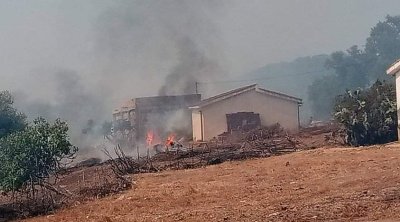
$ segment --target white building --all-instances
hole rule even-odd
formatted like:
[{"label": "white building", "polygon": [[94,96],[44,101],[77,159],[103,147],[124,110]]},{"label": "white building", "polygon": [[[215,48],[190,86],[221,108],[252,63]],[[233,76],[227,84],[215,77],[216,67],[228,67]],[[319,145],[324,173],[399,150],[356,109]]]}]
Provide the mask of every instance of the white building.
[{"label": "white building", "polygon": [[291,131],[297,131],[299,128],[299,107],[302,103],[302,99],[280,93],[260,88],[254,84],[218,95],[207,99],[194,106],[190,107],[192,111],[193,141],[200,141],[209,140],[225,132],[242,128],[250,127],[258,125],[266,126],[278,123],[284,128]]},{"label": "white building", "polygon": [[[394,76],[395,76],[396,88],[397,107],[397,116],[400,117],[400,109],[399,111],[400,105],[400,60],[398,60],[390,66],[387,71],[387,74]],[[400,140],[400,132],[399,128],[400,124],[400,118],[398,118],[398,137]]]}]

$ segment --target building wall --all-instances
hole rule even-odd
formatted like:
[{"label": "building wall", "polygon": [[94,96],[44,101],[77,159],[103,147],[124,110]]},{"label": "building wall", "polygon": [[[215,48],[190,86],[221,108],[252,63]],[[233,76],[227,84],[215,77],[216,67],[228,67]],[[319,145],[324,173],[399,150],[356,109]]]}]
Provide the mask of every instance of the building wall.
[{"label": "building wall", "polygon": [[[203,116],[204,140],[208,140],[222,133],[227,131],[226,114],[241,112],[254,112],[260,114],[261,124],[265,126],[271,125],[277,123],[281,124],[281,126],[290,131],[297,131],[299,126],[298,111],[298,102],[287,100],[268,95],[253,90],[238,95],[201,108],[201,111]],[[201,126],[198,121],[193,121],[193,128],[196,132],[200,130]]]},{"label": "building wall", "polygon": [[[396,93],[397,109],[397,116],[400,117],[400,72],[397,72],[396,75]],[[398,118],[398,128],[397,126],[398,134],[398,138],[400,141],[400,127],[399,129],[400,123],[400,118]]]},{"label": "building wall", "polygon": [[202,126],[201,128],[202,122],[202,115],[200,111],[196,110],[195,109],[192,113],[192,117],[193,135],[193,141],[197,141],[202,139]]}]

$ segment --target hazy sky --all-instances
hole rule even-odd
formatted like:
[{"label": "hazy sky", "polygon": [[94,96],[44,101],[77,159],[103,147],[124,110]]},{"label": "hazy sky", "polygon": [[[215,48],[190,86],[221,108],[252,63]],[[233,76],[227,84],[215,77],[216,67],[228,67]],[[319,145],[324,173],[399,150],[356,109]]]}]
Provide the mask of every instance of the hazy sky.
[{"label": "hazy sky", "polygon": [[[297,57],[326,53],[345,49],[354,44],[363,44],[372,26],[389,14],[393,15],[400,14],[400,0],[235,0],[218,1],[217,8],[209,18],[213,21],[218,34],[226,73],[238,74],[247,72],[269,63],[292,60]],[[128,4],[135,9],[134,4],[139,4],[144,1],[87,0],[0,0],[0,89],[31,90],[30,95],[47,96],[56,86],[46,79],[51,77],[51,70],[59,67],[74,70],[82,77],[87,84],[94,84],[91,80],[104,83],[107,79],[97,77],[98,67],[105,64],[97,60],[99,51],[95,49],[99,39],[98,24],[102,14],[110,9]],[[167,64],[172,61],[160,55],[159,51],[153,50],[145,58],[147,65],[140,68],[140,74],[135,73],[131,75],[147,76],[147,69],[151,74],[164,71],[172,66]],[[135,10],[136,19],[141,16],[155,16]],[[162,84],[157,78],[152,77],[155,83],[149,84],[149,88]],[[208,16],[206,9],[199,7],[200,13]],[[145,93],[156,93],[158,89],[147,89]],[[35,80],[39,75],[43,75],[39,84]],[[116,70],[110,76],[117,75],[120,70]],[[154,62],[148,59],[154,57]],[[118,95],[121,99],[125,95]],[[141,86],[147,82],[142,81]]]}]

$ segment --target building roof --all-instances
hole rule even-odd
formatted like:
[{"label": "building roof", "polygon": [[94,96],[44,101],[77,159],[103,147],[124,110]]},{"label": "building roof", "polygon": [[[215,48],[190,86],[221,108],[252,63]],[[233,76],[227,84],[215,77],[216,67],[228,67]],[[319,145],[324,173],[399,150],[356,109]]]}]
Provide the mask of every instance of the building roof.
[{"label": "building roof", "polygon": [[191,109],[195,109],[207,106],[212,104],[244,93],[250,91],[254,90],[257,92],[268,95],[276,97],[282,99],[291,101],[296,102],[299,104],[302,104],[302,99],[284,94],[279,92],[276,92],[260,88],[259,88],[257,84],[252,84],[254,85],[251,85],[236,89],[211,97],[202,101],[194,106],[190,107]]},{"label": "building roof", "polygon": [[400,59],[398,60],[391,65],[387,70],[386,73],[389,75],[394,75],[398,72],[400,71]]},{"label": "building roof", "polygon": [[201,95],[199,94],[185,94],[187,95],[182,95],[156,96],[148,97],[136,98],[136,108],[139,109],[155,108],[166,109],[169,107],[175,107],[177,109],[187,107],[197,103],[201,101]]},{"label": "building roof", "polygon": [[164,109],[168,107],[173,107],[177,109],[179,108],[186,108],[201,101],[201,94],[187,94],[185,95],[163,96],[158,96],[144,97],[132,99],[125,101],[120,107],[113,110],[113,115],[115,115],[133,110],[152,108],[159,107],[163,107]]}]

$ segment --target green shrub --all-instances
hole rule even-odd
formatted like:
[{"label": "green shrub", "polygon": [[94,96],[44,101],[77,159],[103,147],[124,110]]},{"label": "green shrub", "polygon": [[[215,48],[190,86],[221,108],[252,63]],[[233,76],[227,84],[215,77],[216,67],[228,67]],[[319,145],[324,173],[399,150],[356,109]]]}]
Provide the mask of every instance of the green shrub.
[{"label": "green shrub", "polygon": [[0,139],[0,190],[5,191],[19,191],[28,187],[41,186],[46,186],[47,180],[49,176],[54,174],[59,170],[63,160],[72,156],[78,149],[69,143],[68,131],[68,127],[66,123],[57,119],[52,125],[42,118],[38,118],[33,123],[24,130],[13,133],[4,138]]},{"label": "green shrub", "polygon": [[18,112],[16,108],[14,106],[14,100],[10,92],[6,91],[0,91],[0,138],[4,137],[14,132],[22,130],[27,126],[26,117],[23,113]]},{"label": "green shrub", "polygon": [[353,91],[349,91],[345,94],[337,97],[334,110],[334,118],[345,127],[346,140],[348,144],[355,146],[378,144],[390,142],[397,139],[397,120],[396,97],[394,85],[378,81],[367,89],[360,89]]}]

